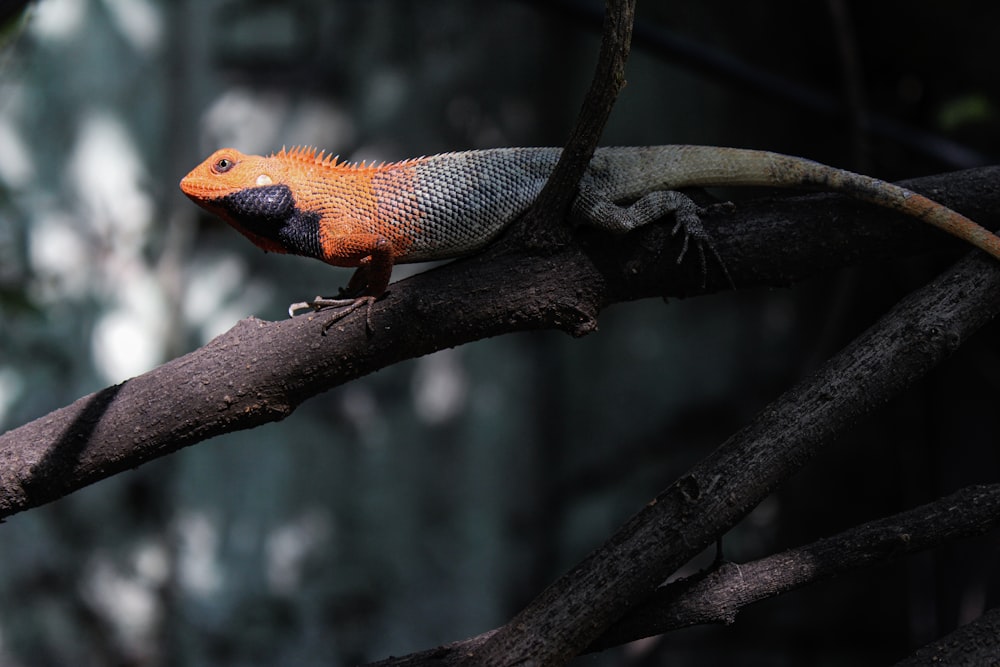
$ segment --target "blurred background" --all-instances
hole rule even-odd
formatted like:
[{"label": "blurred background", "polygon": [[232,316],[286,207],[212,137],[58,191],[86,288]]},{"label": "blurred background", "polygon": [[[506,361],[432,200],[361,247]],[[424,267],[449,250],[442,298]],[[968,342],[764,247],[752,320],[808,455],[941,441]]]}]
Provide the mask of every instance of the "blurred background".
[{"label": "blurred background", "polygon": [[[784,290],[741,291],[691,300],[622,304],[602,314],[600,332],[578,341],[557,333],[520,334],[481,342],[398,365],[312,399],[284,422],[216,438],[7,520],[0,528],[0,666],[345,665],[418,650],[485,631],[503,622],[686,469],[910,291],[955,259],[943,255],[848,270]],[[263,254],[225,224],[202,214],[177,188],[178,179],[216,148],[228,145],[252,154],[305,143],[357,160],[391,160],[444,151],[511,145],[562,145],[573,123],[596,60],[602,3],[433,0],[43,0],[0,4],[0,430],[6,430],[198,347],[245,317],[283,318],[288,304],[344,285],[350,273],[302,258]],[[1000,150],[999,4],[968,0],[891,3],[689,0],[641,1],[627,84],[605,134],[604,144],[702,143],[767,148],[896,179],[994,162]],[[967,484],[997,479],[997,329],[981,332],[940,370],[856,430],[751,514],[726,540],[726,557],[738,561],[763,556],[938,497]],[[579,660],[598,665],[883,664],[975,617],[1000,600],[997,532],[985,537],[785,596],[744,611],[734,626],[691,629]],[[422,267],[400,267],[397,279]]]}]

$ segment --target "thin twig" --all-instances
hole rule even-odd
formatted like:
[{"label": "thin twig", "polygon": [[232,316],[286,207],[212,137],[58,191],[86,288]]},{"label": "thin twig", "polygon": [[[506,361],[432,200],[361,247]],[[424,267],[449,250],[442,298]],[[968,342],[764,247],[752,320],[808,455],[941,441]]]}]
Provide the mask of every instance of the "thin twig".
[{"label": "thin twig", "polygon": [[[630,49],[635,10],[635,0],[606,0],[601,47],[595,72],[576,123],[556,167],[526,218],[526,226],[519,229],[545,229],[535,221],[535,210],[546,216],[554,211],[560,214],[568,213],[580,180],[587,168],[618,95],[625,83],[624,69]],[[502,628],[477,652],[474,661],[477,665],[512,665],[522,663],[536,665],[556,665],[564,663],[597,637],[614,620],[614,616],[605,616],[601,609],[587,610],[579,616],[547,613],[530,608]],[[596,324],[596,311],[589,315],[590,327]]]}]

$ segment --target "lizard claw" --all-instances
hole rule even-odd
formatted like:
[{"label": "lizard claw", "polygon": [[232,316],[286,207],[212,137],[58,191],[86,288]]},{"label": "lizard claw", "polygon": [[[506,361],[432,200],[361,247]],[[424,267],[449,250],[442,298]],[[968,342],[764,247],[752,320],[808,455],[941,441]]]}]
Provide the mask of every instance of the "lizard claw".
[{"label": "lizard claw", "polygon": [[374,333],[371,317],[371,313],[372,307],[376,300],[375,296],[362,296],[355,299],[349,304],[345,305],[342,299],[334,299],[325,301],[338,302],[338,306],[342,306],[344,309],[336,313],[323,325],[322,330],[323,336],[337,322],[362,307],[366,307],[365,321],[366,323],[366,330],[369,335]]},{"label": "lizard claw", "polygon": [[[680,215],[671,231],[671,236],[675,236],[682,227],[684,228],[683,243],[681,250],[675,262],[679,265],[682,264],[688,250],[689,245],[689,241],[692,235],[690,230],[680,219]],[[702,258],[702,267],[704,270],[704,258]],[[700,238],[698,241],[699,249],[701,248]]]},{"label": "lizard claw", "polygon": [[[313,301],[309,301],[297,302],[289,305],[288,310],[289,317],[295,317],[298,310],[310,310],[317,311],[325,305],[323,304],[317,305],[317,302],[329,301],[320,296],[316,296]],[[346,302],[340,305],[348,305]]]},{"label": "lizard claw", "polygon": [[323,336],[337,322],[362,307],[367,307],[366,316],[366,329],[369,334],[375,333],[371,318],[371,308],[377,298],[373,296],[362,296],[354,298],[328,298],[317,296],[311,301],[298,302],[290,305],[288,311],[290,317],[294,317],[297,310],[311,310],[315,312],[328,308],[338,308],[343,309],[334,314],[322,327]]},{"label": "lizard claw", "polygon": [[689,246],[689,242],[693,239],[699,253],[702,282],[702,288],[706,288],[708,271],[707,266],[706,249],[709,251],[721,269],[731,287],[735,290],[735,285],[721,256],[716,248],[711,236],[704,227],[700,217],[705,210],[698,208],[680,209],[675,212],[675,224],[671,232],[672,236],[683,230],[683,244],[676,261],[680,265],[686,256]]}]

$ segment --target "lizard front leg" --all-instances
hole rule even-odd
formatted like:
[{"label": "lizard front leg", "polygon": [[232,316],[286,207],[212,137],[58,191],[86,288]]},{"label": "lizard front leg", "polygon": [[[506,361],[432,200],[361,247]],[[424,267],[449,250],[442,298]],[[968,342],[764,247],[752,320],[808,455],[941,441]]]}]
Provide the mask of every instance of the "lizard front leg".
[{"label": "lizard front leg", "polygon": [[366,233],[332,235],[321,241],[322,252],[318,259],[335,266],[358,267],[339,298],[329,298],[318,296],[313,301],[291,304],[288,315],[293,316],[297,310],[306,309],[318,310],[331,307],[344,308],[323,325],[324,333],[335,323],[361,307],[367,306],[366,323],[369,332],[373,331],[371,320],[371,306],[386,290],[390,279],[395,256],[391,242],[384,236]]}]

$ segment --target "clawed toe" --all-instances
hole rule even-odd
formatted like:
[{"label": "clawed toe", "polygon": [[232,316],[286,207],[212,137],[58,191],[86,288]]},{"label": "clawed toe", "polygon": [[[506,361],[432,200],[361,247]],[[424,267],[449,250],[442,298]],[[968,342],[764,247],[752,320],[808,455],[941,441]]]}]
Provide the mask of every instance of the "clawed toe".
[{"label": "clawed toe", "polygon": [[683,231],[683,244],[677,259],[677,264],[681,264],[686,256],[692,239],[698,250],[702,279],[702,288],[706,288],[708,275],[706,249],[710,252],[731,286],[735,287],[727,268],[713,241],[711,236],[705,229],[698,214],[699,213],[678,211],[675,224],[671,234],[675,235],[679,232]]},{"label": "clawed toe", "polygon": [[306,310],[318,311],[323,308],[330,307],[337,307],[351,305],[355,299],[331,299],[320,296],[316,296],[312,301],[306,301],[294,303],[289,305],[288,310],[289,317],[295,317],[297,311]]},{"label": "clawed toe", "polygon": [[291,304],[288,309],[289,317],[294,317],[299,310],[311,310],[315,312],[330,308],[338,308],[342,309],[335,313],[323,324],[322,331],[324,335],[336,323],[362,307],[367,307],[365,319],[367,331],[370,335],[374,331],[371,318],[371,310],[376,298],[372,296],[362,296],[355,298],[329,298],[318,296],[311,301],[304,301]]},{"label": "clawed toe", "polygon": [[[323,325],[322,330],[324,335],[334,324],[352,313],[362,307],[366,308],[365,320],[367,333],[372,334],[374,331],[371,318],[372,307],[376,300],[376,297],[370,296],[362,296],[353,300],[348,304],[342,304],[335,307],[343,307],[343,310],[333,314],[329,320]],[[345,300],[328,300],[342,302]]]}]

